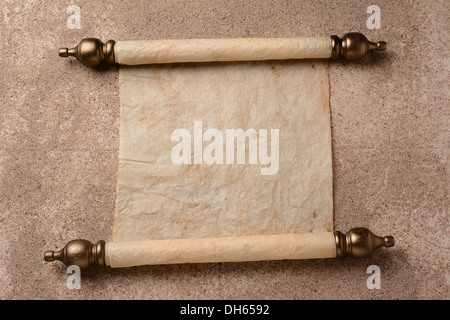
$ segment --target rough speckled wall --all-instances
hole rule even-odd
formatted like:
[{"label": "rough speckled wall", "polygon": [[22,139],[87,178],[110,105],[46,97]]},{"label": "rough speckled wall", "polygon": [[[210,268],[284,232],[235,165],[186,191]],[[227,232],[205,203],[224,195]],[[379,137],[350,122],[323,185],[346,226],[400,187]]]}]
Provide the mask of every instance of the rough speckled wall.
[{"label": "rough speckled wall", "polygon": [[[449,67],[448,1],[134,1],[1,1],[0,10],[0,299],[89,299],[108,298],[192,299],[388,299],[449,298],[449,197],[448,193],[449,111],[448,71]],[[388,41],[388,51],[371,56],[358,63],[332,62],[330,66],[336,229],[346,231],[355,226],[364,226],[379,234],[393,234],[397,241],[395,248],[380,250],[367,260],[324,260],[153,266],[124,269],[93,269],[83,272],[81,290],[68,290],[66,268],[61,264],[43,262],[43,251],[62,247],[69,239],[111,240],[117,176],[119,129],[118,70],[116,66],[94,70],[84,67],[76,61],[57,57],[58,47],[76,45],[80,39],[90,36],[115,40],[185,38],[324,36],[334,34],[341,35],[350,31],[361,31],[371,39]],[[367,30],[367,7],[373,3],[381,8],[381,30]],[[368,265],[378,265],[381,270],[381,290],[369,290],[366,286]],[[81,7],[81,29],[68,29],[66,8],[73,3]]]}]

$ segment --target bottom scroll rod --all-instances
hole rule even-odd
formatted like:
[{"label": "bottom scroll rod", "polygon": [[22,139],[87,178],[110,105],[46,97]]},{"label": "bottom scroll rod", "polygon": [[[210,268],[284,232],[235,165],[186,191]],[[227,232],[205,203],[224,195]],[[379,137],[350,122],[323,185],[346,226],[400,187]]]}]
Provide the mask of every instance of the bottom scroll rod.
[{"label": "bottom scroll rod", "polygon": [[94,244],[86,240],[79,239],[70,241],[64,248],[57,252],[49,251],[45,252],[44,257],[45,261],[50,262],[58,260],[67,265],[76,265],[82,269],[95,265],[103,267],[108,266],[114,268],[145,265],[232,262],[279,260],[333,258],[351,257],[361,259],[369,257],[377,249],[382,246],[393,247],[396,242],[392,236],[379,237],[375,235],[367,228],[354,228],[345,234],[338,231],[334,232],[299,234],[266,235],[207,238],[158,240],[119,242],[106,242],[102,240]]}]

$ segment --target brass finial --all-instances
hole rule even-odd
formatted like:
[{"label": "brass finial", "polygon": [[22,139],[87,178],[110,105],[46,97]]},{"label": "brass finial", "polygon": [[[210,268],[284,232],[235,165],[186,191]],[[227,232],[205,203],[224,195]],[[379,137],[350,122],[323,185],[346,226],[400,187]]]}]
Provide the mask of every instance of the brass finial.
[{"label": "brass finial", "polygon": [[84,269],[92,265],[106,266],[105,259],[105,241],[101,240],[94,245],[90,242],[86,240],[78,239],[69,242],[64,248],[57,252],[49,251],[45,252],[44,256],[45,262],[51,262],[58,260],[62,262],[67,266],[73,265],[77,265],[80,269]]},{"label": "brass finial", "polygon": [[375,235],[367,228],[354,228],[345,234],[339,231],[335,231],[336,249],[336,257],[340,258],[343,257],[350,256],[354,258],[361,259],[369,257],[375,250],[382,246],[393,247],[395,243],[394,237],[391,236],[379,237]]},{"label": "brass finial", "polygon": [[332,58],[335,59],[343,58],[348,61],[354,61],[359,60],[365,57],[368,52],[375,50],[383,51],[386,50],[387,45],[385,41],[380,41],[375,43],[368,40],[363,34],[355,32],[351,32],[353,33],[348,33],[343,36],[342,39],[335,35],[331,35],[332,47]]},{"label": "brass finial", "polygon": [[81,63],[87,66],[95,66],[99,65],[104,62],[111,63],[111,64],[115,63],[114,50],[115,41],[110,40],[104,43],[100,40],[96,38],[87,38],[82,40],[76,47],[71,49],[65,48],[59,49],[59,57],[65,57],[72,56],[77,58]]}]

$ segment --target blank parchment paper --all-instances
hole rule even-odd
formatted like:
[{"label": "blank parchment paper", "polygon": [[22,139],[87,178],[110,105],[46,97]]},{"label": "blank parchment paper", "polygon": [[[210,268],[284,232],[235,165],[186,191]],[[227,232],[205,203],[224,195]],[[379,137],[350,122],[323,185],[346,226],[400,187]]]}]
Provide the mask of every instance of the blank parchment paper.
[{"label": "blank parchment paper", "polygon": [[[287,61],[151,65],[130,67],[121,65],[119,78],[121,107],[119,173],[113,241],[132,241],[156,239],[171,239],[321,232],[333,232],[332,174],[328,66],[327,61]],[[260,142],[260,129],[267,129],[268,154],[271,155],[271,129],[279,129],[279,166],[275,174],[263,175],[260,169],[269,167],[258,159],[256,164],[249,164],[249,138],[245,141],[246,155],[244,164],[194,164],[194,150],[199,148],[194,142],[194,122],[201,123],[203,135],[210,127],[223,132],[223,159],[226,163],[226,129],[254,129]],[[187,129],[191,136],[191,164],[175,164],[171,159],[172,149],[180,142],[170,140],[175,129]],[[204,140],[200,147],[204,150],[209,143]]]}]

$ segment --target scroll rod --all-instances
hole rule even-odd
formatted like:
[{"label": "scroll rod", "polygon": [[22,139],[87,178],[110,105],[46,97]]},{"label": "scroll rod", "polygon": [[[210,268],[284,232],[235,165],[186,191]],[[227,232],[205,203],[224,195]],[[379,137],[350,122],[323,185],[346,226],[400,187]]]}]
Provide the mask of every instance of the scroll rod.
[{"label": "scroll rod", "polygon": [[[363,59],[370,51],[384,51],[387,45],[385,41],[373,42],[369,41],[363,34],[356,32],[346,33],[341,39],[335,35],[330,36],[331,46],[331,52],[330,57],[335,60],[342,59],[349,61],[355,61]],[[92,67],[105,63],[114,64],[115,62],[115,58],[114,47],[116,43],[114,40],[110,40],[104,43],[99,39],[95,38],[85,38],[75,47],[71,49],[67,48],[63,48],[59,49],[59,57],[75,57],[84,65]]]},{"label": "scroll rod", "polygon": [[[336,258],[351,257],[358,259],[363,259],[368,257],[379,248],[383,246],[388,247],[394,246],[395,242],[394,237],[391,236],[379,237],[375,235],[367,228],[354,228],[345,234],[339,231],[334,232],[336,244]],[[51,262],[58,260],[62,262],[67,266],[76,265],[83,269],[93,265],[103,267],[107,266],[105,258],[105,240],[98,241],[95,245],[87,240],[79,239],[68,242],[64,248],[57,252],[51,251],[44,252],[44,261]]]}]

